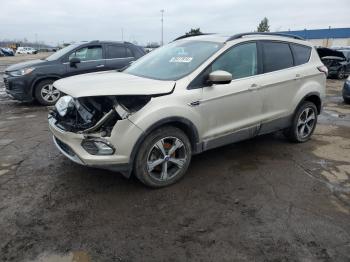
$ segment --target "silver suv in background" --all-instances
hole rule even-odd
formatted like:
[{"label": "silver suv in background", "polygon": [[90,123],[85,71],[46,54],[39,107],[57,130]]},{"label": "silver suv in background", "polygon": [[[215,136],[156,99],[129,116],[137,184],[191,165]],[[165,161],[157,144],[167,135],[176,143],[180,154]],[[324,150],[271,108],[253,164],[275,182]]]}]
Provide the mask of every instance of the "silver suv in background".
[{"label": "silver suv in background", "polygon": [[144,56],[122,72],[104,72],[72,77],[56,81],[53,86],[67,95],[61,98],[49,115],[49,124],[55,144],[62,153],[76,163],[118,171],[128,176],[133,172],[140,181],[151,187],[162,187],[175,183],[185,174],[193,154],[256,136],[281,130],[292,142],[304,142],[309,140],[315,128],[325,94],[325,86],[327,69],[322,63],[316,51],[311,44],[295,36],[266,33],[246,33],[229,37],[217,35],[205,35],[189,37],[182,37]]}]

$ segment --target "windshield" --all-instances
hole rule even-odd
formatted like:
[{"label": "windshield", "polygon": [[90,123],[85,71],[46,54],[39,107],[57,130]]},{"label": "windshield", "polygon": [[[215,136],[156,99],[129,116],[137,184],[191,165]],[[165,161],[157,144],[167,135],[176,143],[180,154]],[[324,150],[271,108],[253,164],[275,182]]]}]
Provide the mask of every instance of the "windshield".
[{"label": "windshield", "polygon": [[60,58],[64,55],[66,54],[78,46],[77,44],[72,44],[68,46],[63,48],[64,49],[61,49],[57,51],[45,59],[45,60],[50,61],[56,60]]},{"label": "windshield", "polygon": [[128,68],[124,72],[134,75],[149,78],[163,80],[177,80],[187,75],[192,72],[217,51],[222,47],[221,43],[210,42],[206,41],[182,41],[180,42],[174,42],[153,51],[135,62]]}]

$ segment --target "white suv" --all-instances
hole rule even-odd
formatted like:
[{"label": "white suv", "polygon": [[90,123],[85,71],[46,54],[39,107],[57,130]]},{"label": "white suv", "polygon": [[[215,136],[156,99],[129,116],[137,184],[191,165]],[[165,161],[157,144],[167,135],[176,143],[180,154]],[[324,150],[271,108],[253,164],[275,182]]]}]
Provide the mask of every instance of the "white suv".
[{"label": "white suv", "polygon": [[36,54],[37,52],[37,50],[31,47],[18,47],[17,51],[16,49],[16,54]]},{"label": "white suv", "polygon": [[76,76],[56,81],[53,86],[67,95],[61,98],[49,115],[49,123],[56,145],[61,152],[76,163],[118,171],[128,176],[133,172],[141,182],[152,187],[160,187],[169,185],[179,180],[185,173],[190,163],[191,155],[217,147],[263,134],[282,130],[292,142],[306,142],[314,131],[324,95],[327,70],[320,60],[317,53],[311,44],[295,36],[275,34],[248,33],[229,37],[214,35],[203,35],[177,39],[171,43],[148,54],[135,62],[122,72],[110,71]]}]

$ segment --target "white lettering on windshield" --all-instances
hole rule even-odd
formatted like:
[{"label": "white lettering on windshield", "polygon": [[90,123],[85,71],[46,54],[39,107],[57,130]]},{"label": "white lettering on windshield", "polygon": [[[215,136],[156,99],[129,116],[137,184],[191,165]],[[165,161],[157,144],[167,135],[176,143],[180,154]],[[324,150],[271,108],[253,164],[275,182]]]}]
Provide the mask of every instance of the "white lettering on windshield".
[{"label": "white lettering on windshield", "polygon": [[190,63],[192,61],[193,57],[173,57],[168,61],[171,63]]}]

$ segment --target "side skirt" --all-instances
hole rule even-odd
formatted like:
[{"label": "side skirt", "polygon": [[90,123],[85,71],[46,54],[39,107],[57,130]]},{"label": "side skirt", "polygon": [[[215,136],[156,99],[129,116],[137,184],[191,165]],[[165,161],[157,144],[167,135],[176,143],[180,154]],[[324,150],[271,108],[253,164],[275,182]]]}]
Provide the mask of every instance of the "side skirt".
[{"label": "side skirt", "polygon": [[262,135],[278,131],[286,128],[290,126],[292,120],[293,114],[288,116],[265,122],[260,125],[256,125],[251,127],[244,128],[232,133],[213,138],[211,139],[205,140],[197,145],[197,147],[203,149],[196,152],[198,153],[218,147],[248,139],[252,138],[256,136]]}]

